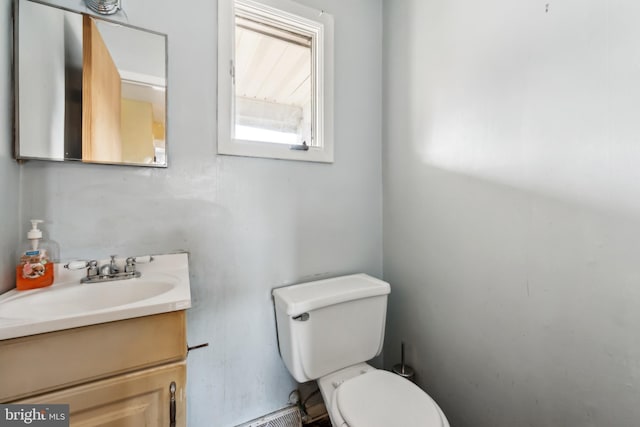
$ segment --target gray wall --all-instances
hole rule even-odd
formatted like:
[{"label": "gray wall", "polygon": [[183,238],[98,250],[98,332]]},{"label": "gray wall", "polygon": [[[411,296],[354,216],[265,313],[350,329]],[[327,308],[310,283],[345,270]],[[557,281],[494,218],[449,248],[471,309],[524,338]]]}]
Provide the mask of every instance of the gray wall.
[{"label": "gray wall", "polygon": [[[60,244],[62,258],[99,257],[115,253],[123,255],[189,249],[193,307],[188,313],[188,336],[190,345],[209,342],[211,346],[188,355],[189,426],[232,426],[286,405],[289,392],[296,386],[278,356],[271,288],[313,277],[362,271],[380,277],[382,273],[381,94],[381,1],[359,0],[303,1],[334,14],[336,43],[335,118],[336,161],[333,165],[216,156],[216,2],[201,0],[180,4],[163,0],[124,1],[129,23],[168,34],[169,76],[168,144],[169,166],[166,170],[28,161],[23,167],[22,224],[31,217],[46,218],[48,235]],[[2,162],[2,173],[11,166]]]},{"label": "gray wall", "polygon": [[[20,56],[19,54],[21,91],[19,107],[21,149],[20,154],[25,157],[63,159],[65,155],[64,151],[65,119],[65,12],[59,9],[45,8],[36,3],[25,2],[20,8],[20,21],[24,22],[22,36],[18,38],[20,47]],[[83,21],[77,16],[75,23],[81,26]],[[34,31],[27,31],[27,22]]]},{"label": "gray wall", "polygon": [[0,200],[0,293],[15,287],[15,269],[17,262],[16,258],[18,250],[19,199],[20,191],[20,172],[19,167],[13,158],[13,105],[11,72],[12,56],[12,39],[11,2],[2,1],[0,5]]},{"label": "gray wall", "polygon": [[640,3],[628,1],[603,2],[592,0],[551,2],[545,11],[545,2],[498,0],[484,3],[470,0],[392,0],[384,2],[384,129],[383,133],[384,217],[384,276],[392,285],[385,362],[390,365],[399,359],[399,341],[406,340],[408,360],[417,370],[419,383],[438,400],[455,427],[568,426],[636,426],[640,424],[640,341],[637,337],[640,326],[640,82],[638,70]]}]

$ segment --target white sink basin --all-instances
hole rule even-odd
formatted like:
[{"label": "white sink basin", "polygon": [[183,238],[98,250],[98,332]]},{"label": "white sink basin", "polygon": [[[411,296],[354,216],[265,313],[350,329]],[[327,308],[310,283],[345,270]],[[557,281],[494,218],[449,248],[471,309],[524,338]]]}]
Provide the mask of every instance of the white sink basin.
[{"label": "white sink basin", "polygon": [[56,283],[50,287],[28,291],[12,290],[0,296],[0,339],[5,339],[117,320],[190,308],[190,297],[187,254],[157,255],[152,263],[138,265],[138,269],[142,274],[140,278],[98,283],[79,284],[84,274],[83,270],[70,272],[59,268],[56,273]]},{"label": "white sink basin", "polygon": [[122,306],[154,297],[170,290],[177,285],[178,280],[165,275],[152,274],[142,278],[119,281],[88,284],[87,285],[65,284],[44,289],[38,293],[21,292],[14,298],[0,305],[0,318],[12,318],[16,319],[37,318],[76,314]]}]

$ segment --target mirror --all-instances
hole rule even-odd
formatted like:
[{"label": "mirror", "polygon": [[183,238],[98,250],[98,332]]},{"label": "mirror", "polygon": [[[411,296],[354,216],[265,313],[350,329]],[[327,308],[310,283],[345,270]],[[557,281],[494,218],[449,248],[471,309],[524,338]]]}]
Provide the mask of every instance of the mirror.
[{"label": "mirror", "polygon": [[136,28],[89,15],[75,12],[30,0],[16,0],[15,29],[16,159],[32,159],[162,167],[167,167],[166,146],[166,98],[167,82],[166,35]]}]

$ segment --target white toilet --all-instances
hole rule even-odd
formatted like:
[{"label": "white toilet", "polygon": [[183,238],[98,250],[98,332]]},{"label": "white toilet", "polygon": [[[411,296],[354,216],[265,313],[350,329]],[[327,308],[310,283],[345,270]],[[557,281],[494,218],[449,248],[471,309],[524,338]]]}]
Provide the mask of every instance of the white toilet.
[{"label": "white toilet", "polygon": [[380,354],[383,345],[387,299],[390,289],[389,284],[364,274],[357,274],[278,288],[273,291],[275,306],[280,354],[288,370],[298,382],[317,380],[332,423],[333,427],[449,427],[448,421],[436,402],[417,386],[408,380],[390,372],[376,369],[364,362]]}]

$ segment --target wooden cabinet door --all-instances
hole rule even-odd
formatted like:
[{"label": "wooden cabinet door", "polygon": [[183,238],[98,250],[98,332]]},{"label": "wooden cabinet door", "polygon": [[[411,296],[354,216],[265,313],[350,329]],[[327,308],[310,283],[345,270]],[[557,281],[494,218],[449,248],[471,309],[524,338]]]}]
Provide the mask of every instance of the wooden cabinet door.
[{"label": "wooden cabinet door", "polygon": [[[20,403],[45,404],[70,404],[70,425],[76,427],[137,427],[142,426],[165,427],[186,427],[186,361],[175,363],[128,374],[26,399]],[[175,401],[175,425],[170,422],[172,394]],[[175,383],[175,392],[171,392],[171,383]]]}]

